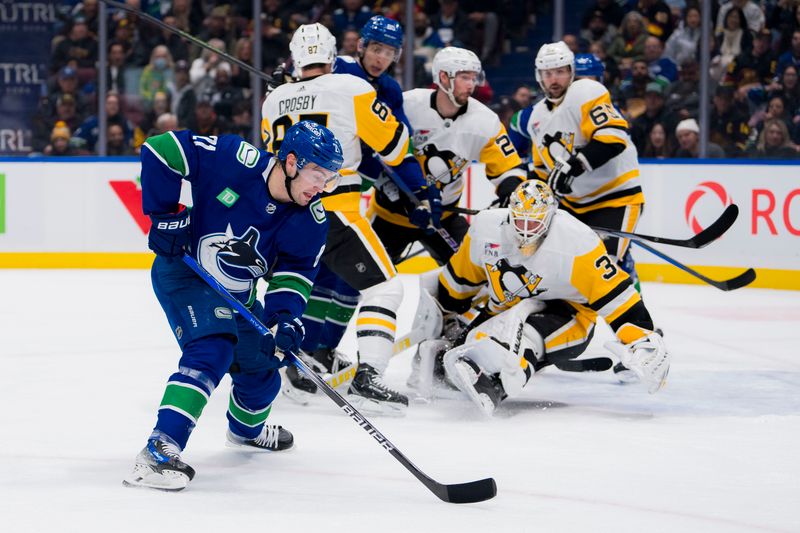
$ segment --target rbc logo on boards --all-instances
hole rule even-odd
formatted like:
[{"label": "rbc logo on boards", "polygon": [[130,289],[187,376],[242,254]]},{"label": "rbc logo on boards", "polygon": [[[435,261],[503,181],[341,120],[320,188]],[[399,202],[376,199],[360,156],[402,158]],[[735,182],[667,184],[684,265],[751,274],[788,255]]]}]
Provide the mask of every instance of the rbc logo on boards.
[{"label": "rbc logo on boards", "polygon": [[698,220],[697,212],[701,210],[698,205],[699,200],[707,195],[714,198],[718,199],[721,208],[720,211],[733,203],[730,196],[722,185],[716,182],[710,181],[699,183],[693,192],[688,196],[685,207],[685,218],[687,223],[695,234],[700,232],[704,229]]}]

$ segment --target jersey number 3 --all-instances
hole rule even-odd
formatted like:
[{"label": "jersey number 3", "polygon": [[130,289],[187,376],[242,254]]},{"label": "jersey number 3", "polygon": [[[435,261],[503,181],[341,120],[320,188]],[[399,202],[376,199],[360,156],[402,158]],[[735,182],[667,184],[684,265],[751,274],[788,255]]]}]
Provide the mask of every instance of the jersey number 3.
[{"label": "jersey number 3", "polygon": [[604,273],[602,274],[602,278],[607,281],[611,279],[616,275],[618,270],[617,267],[611,259],[607,255],[603,255],[596,260],[595,265],[596,269],[603,269]]}]

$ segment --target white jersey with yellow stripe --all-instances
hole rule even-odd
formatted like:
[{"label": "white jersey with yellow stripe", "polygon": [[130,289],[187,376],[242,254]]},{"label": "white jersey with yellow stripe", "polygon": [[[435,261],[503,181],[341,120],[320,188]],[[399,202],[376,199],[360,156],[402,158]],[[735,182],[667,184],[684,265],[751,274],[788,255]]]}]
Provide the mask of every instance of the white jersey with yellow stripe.
[{"label": "white jersey with yellow stripe", "polygon": [[375,89],[363,79],[347,74],[325,74],[312,78],[279,86],[269,94],[262,106],[262,138],[270,152],[277,153],[286,131],[295,123],[302,120],[311,120],[326,126],[331,130],[342,145],[344,160],[341,172],[342,177],[336,189],[331,194],[359,192],[362,177],[356,172],[362,158],[361,141],[374,149],[388,165],[398,165],[409,151],[409,132],[407,127],[396,119],[388,107],[377,99]]},{"label": "white jersey with yellow stripe", "polygon": [[[555,213],[546,237],[533,255],[527,257],[521,254],[516,242],[507,235],[508,213],[507,209],[488,209],[476,215],[459,251],[452,257],[439,276],[441,302],[446,309],[458,309],[457,303],[469,301],[486,284],[489,292],[488,310],[494,314],[507,310],[527,298],[542,300],[563,300],[574,306],[582,314],[593,319],[600,314],[618,335],[621,327],[637,320],[632,318],[634,306],[641,306],[641,299],[628,276],[608,255],[602,242],[593,230],[565,211],[559,210]],[[629,342],[646,334],[644,329],[633,325],[631,331],[623,333]]]},{"label": "white jersey with yellow stripe", "polygon": [[464,186],[463,171],[468,164],[474,160],[486,164],[486,176],[495,186],[513,174],[525,180],[525,172],[521,165],[521,161],[497,115],[486,106],[473,98],[469,98],[468,102],[454,118],[443,118],[436,109],[436,89],[414,89],[403,93],[406,113],[413,130],[413,143],[415,154],[428,178],[438,180],[443,205],[457,204]]},{"label": "white jersey with yellow stripe", "polygon": [[544,99],[535,104],[527,124],[520,125],[532,141],[531,156],[535,172],[540,178],[546,178],[553,165],[554,156],[566,160],[593,140],[608,144],[618,143],[624,145],[622,152],[598,167],[576,177],[572,183],[572,193],[563,198],[564,203],[575,212],[579,213],[600,208],[644,203],[644,199],[640,187],[637,151],[627,132],[628,123],[613,106],[609,93],[603,85],[593,80],[580,79],[570,85],[562,102],[556,106]]}]

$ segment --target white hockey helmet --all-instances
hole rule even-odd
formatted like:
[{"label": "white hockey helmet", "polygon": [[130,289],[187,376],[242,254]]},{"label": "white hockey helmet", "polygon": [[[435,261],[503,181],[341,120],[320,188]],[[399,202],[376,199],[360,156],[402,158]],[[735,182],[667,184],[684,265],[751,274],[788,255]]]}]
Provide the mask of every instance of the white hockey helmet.
[{"label": "white hockey helmet", "polygon": [[477,75],[477,85],[483,84],[484,76],[480,60],[475,53],[467,49],[455,47],[445,47],[435,54],[432,63],[432,75],[434,83],[445,93],[454,105],[458,106],[453,96],[453,88],[452,81],[449,88],[442,86],[439,73],[444,72],[452,80],[458,72],[475,72]]},{"label": "white hockey helmet", "polygon": [[307,65],[318,64],[332,64],[335,60],[337,51],[335,38],[326,27],[319,23],[300,25],[302,26],[298,27],[293,36],[289,45],[293,62],[295,66],[301,69]]},{"label": "white hockey helmet", "polygon": [[518,246],[523,255],[528,256],[533,254],[548,231],[552,220],[558,208],[558,203],[550,187],[543,181],[536,179],[531,179],[520,184],[509,197],[507,234]]},{"label": "white hockey helmet", "polygon": [[569,66],[571,70],[570,85],[574,79],[575,71],[575,55],[563,41],[546,44],[541,47],[538,52],[535,59],[535,75],[536,79],[543,91],[545,90],[542,81],[541,71],[546,70]]}]

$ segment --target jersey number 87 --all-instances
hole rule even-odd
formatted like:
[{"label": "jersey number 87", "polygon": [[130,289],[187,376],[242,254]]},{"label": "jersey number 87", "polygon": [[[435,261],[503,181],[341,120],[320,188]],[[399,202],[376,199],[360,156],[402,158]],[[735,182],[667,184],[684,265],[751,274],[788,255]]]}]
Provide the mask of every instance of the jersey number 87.
[{"label": "jersey number 87", "polygon": [[[273,138],[271,150],[273,153],[277,153],[287,130],[295,123],[290,115],[285,115],[278,118],[272,125],[272,138]],[[329,113],[312,113],[308,114],[300,114],[297,122],[307,120],[312,121],[322,126],[328,127]],[[270,141],[268,137],[265,142],[268,146]]]}]

